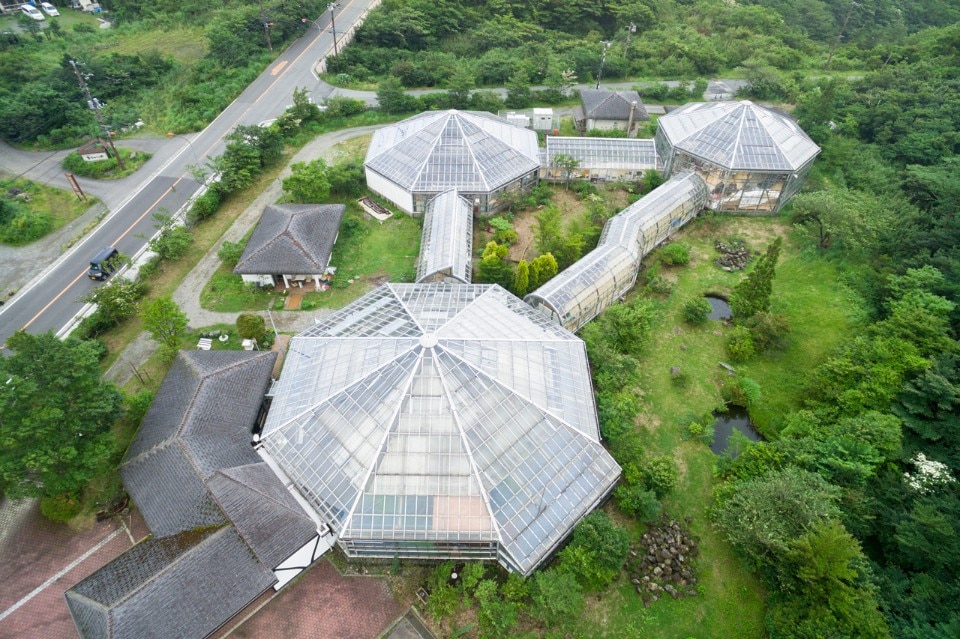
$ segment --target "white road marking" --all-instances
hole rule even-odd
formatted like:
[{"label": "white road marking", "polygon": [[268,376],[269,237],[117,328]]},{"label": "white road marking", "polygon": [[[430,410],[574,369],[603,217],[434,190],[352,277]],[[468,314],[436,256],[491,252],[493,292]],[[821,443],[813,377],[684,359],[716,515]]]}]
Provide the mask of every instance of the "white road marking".
[{"label": "white road marking", "polygon": [[0,622],[21,607],[54,583],[60,578],[66,574],[112,540],[122,532],[124,528],[118,528],[96,545],[62,569],[42,584],[14,604],[9,608],[0,614]]}]

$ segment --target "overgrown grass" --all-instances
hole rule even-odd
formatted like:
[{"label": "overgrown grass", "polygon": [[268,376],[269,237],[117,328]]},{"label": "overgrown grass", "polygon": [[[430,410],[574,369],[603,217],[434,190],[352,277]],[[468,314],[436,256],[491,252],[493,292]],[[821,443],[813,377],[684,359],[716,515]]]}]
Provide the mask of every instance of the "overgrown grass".
[{"label": "overgrown grass", "polygon": [[27,244],[57,230],[78,217],[90,207],[100,202],[96,198],[89,196],[82,200],[73,192],[48,186],[21,178],[16,180],[0,180],[0,197],[5,197],[11,188],[16,188],[26,194],[26,198],[21,197],[14,200],[17,208],[28,211],[31,215],[44,216],[48,221],[45,234],[36,237],[22,237],[23,241],[9,242],[13,245]]},{"label": "overgrown grass", "polygon": [[94,179],[107,180],[119,179],[135,173],[151,156],[149,153],[118,147],[117,151],[124,163],[124,168],[120,170],[116,158],[111,157],[105,160],[90,162],[84,161],[76,151],[65,157],[62,163],[63,168],[77,175]]},{"label": "overgrown grass", "polygon": [[271,290],[249,285],[242,280],[241,276],[233,273],[231,268],[222,263],[200,293],[200,303],[203,308],[223,312],[260,311],[269,308],[273,308],[274,299],[280,296]]},{"label": "overgrown grass", "polygon": [[362,225],[363,231],[346,238],[341,237],[334,249],[331,264],[338,269],[332,287],[327,291],[306,293],[301,308],[305,310],[316,308],[340,308],[377,286],[385,282],[413,282],[415,275],[415,261],[419,252],[421,229],[419,221],[405,214],[396,214],[381,224],[360,211],[356,204],[350,202],[344,221],[350,218],[358,220]]},{"label": "overgrown grass", "polygon": [[[696,564],[700,598],[680,600],[662,599],[646,610],[629,582],[593,601],[583,629],[603,627],[602,637],[646,637],[747,638],[764,636],[765,592],[709,520],[708,512],[717,480],[713,474],[716,458],[704,444],[683,439],[679,423],[685,418],[705,415],[723,403],[723,386],[733,380],[718,363],[725,360],[724,343],[728,326],[714,320],[695,328],[681,319],[685,301],[709,292],[727,294],[743,274],[723,272],[713,264],[715,240],[733,237],[743,237],[754,250],[761,251],[775,236],[789,234],[789,227],[781,219],[708,215],[683,229],[678,238],[690,246],[690,266],[660,269],[660,274],[675,285],[673,293],[658,300],[660,317],[639,375],[643,409],[637,425],[650,455],[672,455],[681,471],[678,485],[664,501],[664,510],[675,518],[691,518],[691,532],[699,538],[700,556]],[[860,307],[855,297],[838,284],[836,265],[787,241],[774,280],[773,311],[787,315],[791,328],[789,345],[779,354],[758,356],[738,370],[762,384],[763,398],[750,410],[761,429],[773,435],[776,416],[798,405],[805,374],[852,330]],[[670,367],[680,367],[688,381],[680,387],[673,380]],[[656,253],[646,260],[647,265],[656,262]]]},{"label": "overgrown grass", "polygon": [[125,55],[144,54],[155,50],[164,56],[170,56],[185,66],[191,66],[206,55],[209,43],[203,33],[203,27],[199,25],[176,25],[166,29],[154,28],[125,28],[121,30],[123,37],[116,40],[106,49],[108,53],[117,53]]}]

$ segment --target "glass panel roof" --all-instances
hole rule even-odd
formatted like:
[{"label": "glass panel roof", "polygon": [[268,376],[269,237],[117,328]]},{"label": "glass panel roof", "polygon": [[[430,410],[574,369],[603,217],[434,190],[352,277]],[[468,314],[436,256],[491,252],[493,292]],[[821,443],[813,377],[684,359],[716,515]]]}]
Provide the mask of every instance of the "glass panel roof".
[{"label": "glass panel roof", "polygon": [[417,271],[417,282],[431,280],[438,274],[448,275],[464,283],[469,283],[471,278],[471,261],[473,220],[472,207],[469,201],[459,196],[455,189],[439,194],[429,202],[425,211],[420,256]]},{"label": "glass panel roof", "polygon": [[629,290],[634,284],[641,259],[672,232],[693,217],[706,205],[708,188],[700,177],[692,173],[684,173],[669,180],[610,219],[605,225],[597,248],[589,253],[528,296],[532,303],[540,302],[548,305],[568,328],[577,329]]},{"label": "glass panel roof", "polygon": [[448,542],[498,541],[512,566],[530,572],[615,483],[620,469],[601,445],[584,343],[498,286],[439,284],[387,284],[293,338],[262,436],[263,446],[310,504],[343,538],[373,540],[434,540]]},{"label": "glass panel roof", "polygon": [[733,170],[796,171],[814,158],[821,151],[792,118],[784,114],[748,101],[732,102],[690,103],[658,119],[658,126],[674,146],[704,159]]},{"label": "glass panel roof", "polygon": [[580,137],[569,137],[547,136],[544,161],[547,166],[552,165],[557,155],[562,154],[569,155],[579,162],[578,168],[589,169],[600,169],[609,168],[621,170],[640,170],[655,169],[657,165],[657,158],[655,145],[653,139],[631,139]]},{"label": "glass panel roof", "polygon": [[426,112],[393,125],[379,129],[374,133],[364,165],[411,192],[441,192],[453,188],[466,192],[491,192],[526,174],[539,169],[539,152],[535,132],[517,127],[489,113],[450,110],[443,112]]}]

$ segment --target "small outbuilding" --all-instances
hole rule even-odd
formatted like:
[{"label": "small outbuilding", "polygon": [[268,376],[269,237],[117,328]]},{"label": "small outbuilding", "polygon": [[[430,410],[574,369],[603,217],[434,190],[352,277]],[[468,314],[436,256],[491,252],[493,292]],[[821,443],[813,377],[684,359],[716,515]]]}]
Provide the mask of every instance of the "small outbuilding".
[{"label": "small outbuilding", "polygon": [[339,231],[345,208],[342,204],[302,204],[298,205],[272,205],[266,207],[233,272],[241,275],[244,282],[265,286],[273,286],[281,282],[286,287],[312,281],[317,288],[321,287]]},{"label": "small outbuilding", "polygon": [[592,130],[601,130],[605,131],[618,130],[627,132],[628,137],[636,137],[638,122],[649,120],[649,116],[642,102],[640,95],[635,91],[619,91],[584,89],[580,91],[581,103],[574,115],[576,123],[581,132]]},{"label": "small outbuilding", "polygon": [[631,181],[641,179],[646,171],[658,168],[656,149],[653,139],[629,139],[619,138],[547,136],[541,178],[550,181],[566,181],[570,179],[584,179],[592,181]]}]

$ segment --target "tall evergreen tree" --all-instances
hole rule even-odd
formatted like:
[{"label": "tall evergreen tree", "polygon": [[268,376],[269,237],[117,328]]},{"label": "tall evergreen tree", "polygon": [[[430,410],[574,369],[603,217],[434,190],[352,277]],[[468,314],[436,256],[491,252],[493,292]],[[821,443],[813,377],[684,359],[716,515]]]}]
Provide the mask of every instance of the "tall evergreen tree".
[{"label": "tall evergreen tree", "polygon": [[729,300],[734,317],[739,321],[743,321],[759,312],[768,312],[770,307],[770,297],[772,293],[772,282],[775,276],[775,271],[783,241],[779,237],[768,246],[764,255],[760,257],[754,269],[739,283],[734,287]]}]

